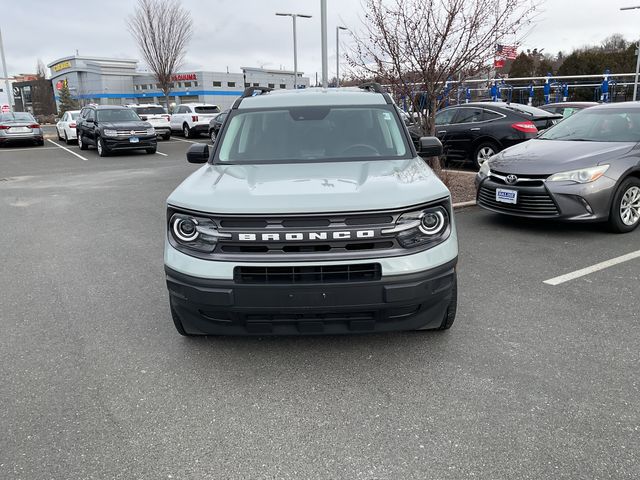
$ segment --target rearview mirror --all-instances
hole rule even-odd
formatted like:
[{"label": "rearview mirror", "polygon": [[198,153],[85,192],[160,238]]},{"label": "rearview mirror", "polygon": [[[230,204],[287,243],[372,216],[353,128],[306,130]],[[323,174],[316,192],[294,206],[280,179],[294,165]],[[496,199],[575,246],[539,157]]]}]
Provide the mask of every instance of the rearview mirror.
[{"label": "rearview mirror", "polygon": [[420,149],[418,153],[422,156],[427,157],[433,157],[442,155],[443,151],[443,146],[439,139],[435,137],[420,137],[419,143]]},{"label": "rearview mirror", "polygon": [[199,164],[206,163],[209,158],[209,149],[207,144],[196,143],[189,148],[187,152],[187,159],[189,163]]}]

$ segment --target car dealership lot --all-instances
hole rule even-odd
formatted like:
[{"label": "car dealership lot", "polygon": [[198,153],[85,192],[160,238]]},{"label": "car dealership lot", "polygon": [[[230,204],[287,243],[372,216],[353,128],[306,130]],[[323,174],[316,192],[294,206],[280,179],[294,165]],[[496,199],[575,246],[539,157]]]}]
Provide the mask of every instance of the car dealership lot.
[{"label": "car dealership lot", "polygon": [[162,261],[165,222],[164,201],[173,188],[197,166],[187,164],[184,154],[189,142],[176,136],[169,142],[159,141],[156,155],[135,152],[99,158],[94,148],[86,151],[53,140],[42,147],[0,148],[1,261],[0,338],[0,431],[0,478],[391,478],[638,478],[640,474],[639,329],[640,258],[633,259],[554,286],[544,281],[640,250],[640,231],[615,236],[596,226],[543,223],[500,217],[473,207],[457,212],[460,245],[458,318],[450,331],[338,337],[220,338],[185,339],[177,335],[170,318]]}]

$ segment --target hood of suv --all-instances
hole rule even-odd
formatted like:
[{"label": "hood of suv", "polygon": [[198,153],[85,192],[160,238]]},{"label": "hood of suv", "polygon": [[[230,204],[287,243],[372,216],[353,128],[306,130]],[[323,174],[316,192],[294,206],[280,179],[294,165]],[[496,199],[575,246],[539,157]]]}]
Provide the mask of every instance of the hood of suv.
[{"label": "hood of suv", "polygon": [[614,142],[570,141],[533,139],[509,148],[499,153],[490,160],[490,167],[493,171],[505,173],[537,175],[548,175],[559,172],[594,166],[625,155],[635,147],[637,143]]},{"label": "hood of suv", "polygon": [[449,196],[449,191],[420,157],[413,159],[318,163],[230,165],[205,165],[185,180],[168,198],[168,203],[174,206],[211,213],[252,214],[341,212],[392,209],[416,205]]}]

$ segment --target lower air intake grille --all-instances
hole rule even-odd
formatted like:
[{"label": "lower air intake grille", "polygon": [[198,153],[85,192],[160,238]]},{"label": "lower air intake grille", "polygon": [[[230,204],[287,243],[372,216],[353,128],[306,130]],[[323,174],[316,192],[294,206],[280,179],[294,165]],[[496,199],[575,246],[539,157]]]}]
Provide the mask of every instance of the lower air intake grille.
[{"label": "lower air intake grille", "polygon": [[328,283],[374,281],[381,279],[381,266],[377,263],[365,264],[340,265],[324,266],[280,267],[235,267],[234,272],[234,279],[235,283],[254,284],[277,284]]}]

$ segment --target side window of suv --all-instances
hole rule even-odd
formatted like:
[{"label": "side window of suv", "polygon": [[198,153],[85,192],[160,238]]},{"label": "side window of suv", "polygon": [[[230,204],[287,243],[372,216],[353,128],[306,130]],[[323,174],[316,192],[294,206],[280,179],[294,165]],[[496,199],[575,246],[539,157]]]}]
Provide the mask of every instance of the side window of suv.
[{"label": "side window of suv", "polygon": [[88,111],[86,115],[86,119],[95,121],[95,111],[92,109],[88,109]]},{"label": "side window of suv", "polygon": [[482,120],[482,109],[478,108],[460,108],[455,118],[454,123],[458,124],[465,123],[471,123],[478,122]]},{"label": "side window of suv", "polygon": [[441,111],[437,113],[435,119],[435,123],[437,126],[442,125],[447,125],[453,123],[453,119],[458,109],[454,108],[450,108]]}]

